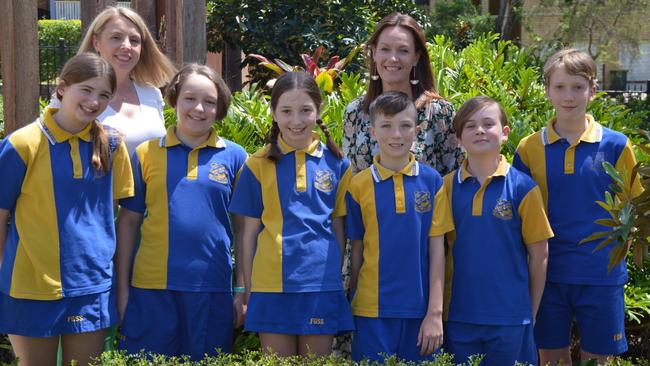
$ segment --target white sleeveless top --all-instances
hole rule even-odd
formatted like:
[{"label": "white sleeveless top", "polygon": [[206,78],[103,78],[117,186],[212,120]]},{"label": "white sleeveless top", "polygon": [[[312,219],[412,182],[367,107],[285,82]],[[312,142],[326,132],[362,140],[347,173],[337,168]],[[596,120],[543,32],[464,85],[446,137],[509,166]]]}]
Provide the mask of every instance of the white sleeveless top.
[{"label": "white sleeveless top", "polygon": [[124,140],[130,156],[138,145],[148,140],[164,136],[166,132],[162,111],[163,109],[163,100],[159,89],[148,85],[143,85],[133,82],[136,91],[140,102],[140,112],[135,119],[126,118],[119,114],[109,106],[106,109],[98,118],[101,123],[120,130],[124,135]]},{"label": "white sleeveless top", "polygon": [[[164,136],[166,133],[162,111],[163,109],[163,101],[161,93],[158,88],[152,86],[139,84],[133,81],[133,85],[137,93],[140,104],[140,112],[135,119],[126,118],[119,114],[109,106],[96,118],[103,124],[118,129],[124,136],[124,141],[130,157],[138,145],[148,140]],[[54,96],[50,102],[50,107],[60,108],[60,101]]]}]

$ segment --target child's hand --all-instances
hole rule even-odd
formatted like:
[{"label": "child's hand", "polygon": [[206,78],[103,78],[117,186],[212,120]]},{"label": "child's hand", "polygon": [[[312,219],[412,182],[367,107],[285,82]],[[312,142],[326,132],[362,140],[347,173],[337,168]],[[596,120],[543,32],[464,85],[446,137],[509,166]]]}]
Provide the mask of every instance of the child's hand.
[{"label": "child's hand", "polygon": [[247,306],[244,300],[244,293],[236,293],[233,302],[233,308],[234,312],[233,323],[234,328],[238,328],[243,325],[247,308]]},{"label": "child's hand", "polygon": [[124,320],[125,311],[128,303],[129,293],[129,285],[125,286],[117,286],[116,296],[118,312],[119,315],[120,323]]},{"label": "child's hand", "polygon": [[443,338],[443,334],[442,319],[441,315],[435,315],[427,313],[421,324],[418,336],[418,340],[417,344],[420,348],[420,355],[424,356],[429,355],[442,346]]}]

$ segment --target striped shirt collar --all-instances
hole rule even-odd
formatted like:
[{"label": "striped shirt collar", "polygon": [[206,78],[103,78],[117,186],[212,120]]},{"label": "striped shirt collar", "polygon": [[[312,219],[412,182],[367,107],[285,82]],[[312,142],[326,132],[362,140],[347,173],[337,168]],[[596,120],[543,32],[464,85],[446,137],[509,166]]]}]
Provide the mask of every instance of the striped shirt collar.
[{"label": "striped shirt collar", "polygon": [[53,116],[59,109],[57,108],[47,107],[37,121],[41,130],[47,138],[49,142],[53,145],[57,143],[63,142],[73,137],[76,137],[88,142],[92,141],[90,132],[92,128],[93,123],[90,123],[80,131],[74,134],[69,133],[60,127],[54,119]]},{"label": "striped shirt collar", "polygon": [[[587,122],[587,127],[578,140],[585,142],[592,143],[600,142],[602,140],[603,132],[602,126],[597,122],[594,119],[591,115],[587,114],[586,113],[585,118]],[[554,126],[556,122],[556,117],[555,117],[548,121],[548,125],[542,128],[542,140],[544,145],[552,144],[563,138],[555,131]]]},{"label": "striped shirt collar", "polygon": [[312,141],[306,148],[298,150],[290,146],[283,140],[281,136],[278,136],[278,145],[282,154],[286,154],[285,155],[294,151],[301,151],[309,155],[320,158],[323,154],[323,145],[318,134],[312,131]]},{"label": "striped shirt collar", "polygon": [[[206,140],[202,143],[195,147],[194,149],[200,149],[204,147],[225,148],[226,146],[225,141],[221,137],[217,136],[216,132],[211,128],[210,134]],[[160,139],[160,147],[170,147],[178,145],[182,143],[175,133],[176,126],[174,125],[167,128],[167,134]]]},{"label": "striped shirt collar", "polygon": [[[468,159],[465,159],[458,170],[456,175],[458,183],[461,183],[474,175],[468,170]],[[506,159],[503,155],[500,155],[500,161],[495,172],[490,177],[499,176],[506,176],[509,170],[510,166]]]},{"label": "striped shirt collar", "polygon": [[409,161],[407,165],[401,170],[396,172],[385,167],[381,165],[379,159],[379,155],[376,155],[373,160],[373,164],[370,167],[373,179],[377,183],[397,175],[401,174],[409,176],[417,176],[419,173],[419,164],[412,153],[409,153]]}]

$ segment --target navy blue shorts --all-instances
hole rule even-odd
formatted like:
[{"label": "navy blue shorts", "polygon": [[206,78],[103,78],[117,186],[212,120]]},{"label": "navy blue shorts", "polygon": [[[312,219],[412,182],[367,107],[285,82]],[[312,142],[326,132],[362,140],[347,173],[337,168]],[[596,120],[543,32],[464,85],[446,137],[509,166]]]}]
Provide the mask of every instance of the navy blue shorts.
[{"label": "navy blue shorts", "polygon": [[532,325],[488,325],[458,322],[454,321],[447,321],[444,325],[444,350],[454,355],[454,362],[458,364],[467,363],[470,356],[479,355],[484,356],[481,366],[494,366],[513,365],[517,362],[537,364],[537,357],[533,350],[531,331]]},{"label": "navy blue shorts", "polygon": [[334,291],[330,292],[276,293],[252,292],[248,304],[245,322],[245,330],[254,332],[299,335],[329,334],[333,335],[354,330],[354,325],[350,306],[343,291]]},{"label": "navy blue shorts", "polygon": [[624,289],[623,285],[604,286],[563,284],[547,282],[544,291],[537,316],[537,321],[535,327],[535,340],[539,349],[555,349],[568,347],[570,343],[572,323],[575,317],[580,338],[580,347],[590,353],[600,355],[615,355],[625,352],[628,348],[624,329],[625,312]]},{"label": "navy blue shorts", "polygon": [[105,292],[80,296],[63,298],[58,300],[33,300],[13,298],[4,293],[0,292],[0,333],[11,334],[30,337],[49,337],[64,334],[70,334],[92,332],[111,327],[119,321],[114,293],[110,290]]},{"label": "navy blue shorts", "polygon": [[399,359],[414,362],[433,361],[435,354],[424,356],[420,356],[420,348],[417,344],[418,336],[420,328],[423,318],[375,318],[356,316],[354,318],[356,329],[353,339],[352,348],[352,357],[354,361],[359,362],[365,359],[373,361],[382,362],[386,357],[394,355]]},{"label": "navy blue shorts", "polygon": [[233,337],[233,301],[231,293],[193,292],[145,289],[130,287],[129,299],[122,327],[118,348],[134,354],[144,349],[144,351],[172,356],[188,355],[194,360],[201,360],[205,354],[215,356],[218,348],[223,352],[231,352]]}]

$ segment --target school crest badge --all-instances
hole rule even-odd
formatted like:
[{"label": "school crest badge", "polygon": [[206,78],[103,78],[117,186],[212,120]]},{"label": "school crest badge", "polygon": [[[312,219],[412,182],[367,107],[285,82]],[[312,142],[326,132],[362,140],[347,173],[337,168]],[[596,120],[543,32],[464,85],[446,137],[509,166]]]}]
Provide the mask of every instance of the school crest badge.
[{"label": "school crest badge", "polygon": [[334,175],[332,171],[326,170],[321,170],[316,170],[315,183],[315,187],[320,191],[327,193],[331,192],[334,188]]},{"label": "school crest badge", "polygon": [[600,152],[600,151],[595,153],[591,156],[592,158],[592,170],[599,172],[605,171],[604,170],[603,164],[606,160],[605,152]]},{"label": "school crest badge", "polygon": [[503,199],[498,199],[495,206],[493,210],[493,215],[498,218],[504,220],[511,220],[513,217],[513,211],[511,202],[507,200]]},{"label": "school crest badge", "polygon": [[432,210],[433,206],[431,198],[431,195],[429,191],[415,191],[415,210],[420,213],[428,212]]},{"label": "school crest badge", "polygon": [[219,163],[211,163],[210,171],[208,176],[210,180],[223,184],[227,184],[228,182],[228,178],[227,171],[225,166]]}]

